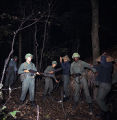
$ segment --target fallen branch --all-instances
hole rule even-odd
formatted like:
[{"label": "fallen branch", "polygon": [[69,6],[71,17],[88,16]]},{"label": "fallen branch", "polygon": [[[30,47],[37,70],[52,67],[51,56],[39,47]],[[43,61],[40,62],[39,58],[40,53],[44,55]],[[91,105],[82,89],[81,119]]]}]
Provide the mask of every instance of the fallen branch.
[{"label": "fallen branch", "polygon": [[37,105],[37,120],[39,120],[39,105]]}]

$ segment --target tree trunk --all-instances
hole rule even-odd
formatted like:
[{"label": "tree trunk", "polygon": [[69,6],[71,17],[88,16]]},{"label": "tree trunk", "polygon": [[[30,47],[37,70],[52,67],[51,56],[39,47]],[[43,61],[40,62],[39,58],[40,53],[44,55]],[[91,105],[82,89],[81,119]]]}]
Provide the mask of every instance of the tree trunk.
[{"label": "tree trunk", "polygon": [[92,41],[92,45],[93,59],[93,61],[94,65],[96,61],[95,61],[97,57],[98,57],[100,53],[99,40],[98,31],[99,33],[99,7],[97,6],[99,6],[98,2],[100,1],[97,0],[91,0],[92,10],[92,32],[91,30],[92,34],[91,33]]},{"label": "tree trunk", "polygon": [[36,66],[37,70],[39,69],[38,66],[38,49],[37,36],[37,24],[35,24],[35,28],[34,37],[34,53],[36,62]]},{"label": "tree trunk", "polygon": [[20,31],[19,36],[19,66],[21,64],[22,60],[22,36]]}]

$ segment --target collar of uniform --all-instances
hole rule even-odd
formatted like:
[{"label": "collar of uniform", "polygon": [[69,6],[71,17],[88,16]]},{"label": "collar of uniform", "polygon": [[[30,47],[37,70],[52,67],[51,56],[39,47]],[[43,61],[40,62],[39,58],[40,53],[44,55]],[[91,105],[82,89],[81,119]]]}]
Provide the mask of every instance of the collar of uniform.
[{"label": "collar of uniform", "polygon": [[80,61],[79,59],[78,61],[74,61],[74,63],[79,63]]},{"label": "collar of uniform", "polygon": [[29,65],[32,64],[32,62],[29,63],[31,64],[28,64],[27,62],[25,63]]}]

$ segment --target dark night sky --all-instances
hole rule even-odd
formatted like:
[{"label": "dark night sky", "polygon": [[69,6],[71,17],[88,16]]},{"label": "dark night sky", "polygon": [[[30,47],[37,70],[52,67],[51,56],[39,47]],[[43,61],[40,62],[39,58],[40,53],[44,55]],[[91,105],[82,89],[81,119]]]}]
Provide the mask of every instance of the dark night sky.
[{"label": "dark night sky", "polygon": [[[55,3],[54,9],[54,13],[56,17],[56,19],[49,30],[49,39],[47,42],[46,47],[49,49],[56,48],[68,48],[69,50],[69,55],[70,55],[78,49],[75,48],[78,48],[79,54],[80,52],[82,58],[86,58],[92,55],[91,46],[91,7],[90,0],[56,0]],[[105,50],[106,49],[111,48],[115,45],[117,45],[117,0],[99,0],[99,21],[100,25],[99,32],[100,43],[101,51]],[[23,0],[12,0],[12,2],[9,0],[2,0],[0,4],[0,14],[4,12],[14,15],[19,15],[18,9],[19,11],[18,2]],[[39,4],[39,0],[35,0],[30,1],[32,0],[28,0],[27,1],[27,7],[27,13],[30,12],[30,8],[29,10],[28,7],[33,3],[33,7],[39,9],[40,4]],[[2,56],[3,58],[7,56],[10,49],[8,46],[8,44],[4,43],[4,45],[0,43],[0,50],[6,49],[5,56],[3,53]],[[33,40],[33,37],[27,36],[27,32],[30,33],[30,31],[34,31],[30,27],[28,30],[24,31],[23,35],[25,35],[23,37],[29,41]],[[28,49],[27,45],[29,45],[30,47],[30,43],[28,41],[28,44],[24,43],[24,48],[27,53]],[[40,1],[43,1],[43,5],[45,0],[40,0]],[[17,54],[17,48],[15,48],[16,52]],[[11,38],[8,39],[10,39],[13,37],[11,36],[10,35]],[[61,55],[63,55],[62,53],[61,51]],[[26,2],[22,3],[25,4],[25,3]],[[5,46],[4,47],[4,48],[1,47]]]}]

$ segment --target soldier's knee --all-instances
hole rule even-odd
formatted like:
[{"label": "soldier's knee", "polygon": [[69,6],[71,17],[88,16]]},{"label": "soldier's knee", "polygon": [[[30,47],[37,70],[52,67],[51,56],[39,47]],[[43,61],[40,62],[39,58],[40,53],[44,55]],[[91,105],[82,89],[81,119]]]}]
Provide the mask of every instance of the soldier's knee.
[{"label": "soldier's knee", "polygon": [[101,103],[99,102],[103,100],[99,97],[96,97],[96,102],[99,103]]}]

